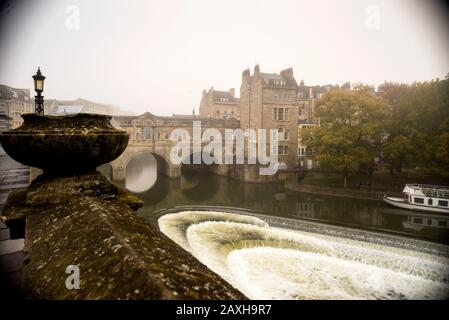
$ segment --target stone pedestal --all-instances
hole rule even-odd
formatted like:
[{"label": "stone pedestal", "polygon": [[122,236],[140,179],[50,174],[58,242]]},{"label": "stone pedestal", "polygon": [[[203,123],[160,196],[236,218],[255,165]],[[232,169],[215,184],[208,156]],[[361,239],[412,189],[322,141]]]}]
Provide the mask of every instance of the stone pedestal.
[{"label": "stone pedestal", "polygon": [[[116,159],[126,147],[128,140],[127,134],[111,126],[108,116],[90,115],[80,115],[61,117],[26,115],[23,127],[0,134],[0,140],[6,151],[12,158],[27,165],[43,169],[44,173],[35,179],[28,188],[11,193],[5,206],[2,219],[11,225],[24,225],[25,249],[24,269],[22,275],[22,293],[25,298],[48,299],[245,299],[243,295],[160,232],[155,226],[139,218],[135,212],[143,203],[140,199],[111,183],[99,173],[94,171],[97,166]],[[78,288],[67,284],[72,270],[78,270]]]}]

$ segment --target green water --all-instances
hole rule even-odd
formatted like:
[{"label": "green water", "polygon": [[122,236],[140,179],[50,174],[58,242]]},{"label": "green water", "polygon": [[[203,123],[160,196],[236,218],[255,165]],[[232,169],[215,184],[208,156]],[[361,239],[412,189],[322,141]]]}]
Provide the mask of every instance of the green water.
[{"label": "green water", "polygon": [[394,208],[380,201],[351,199],[351,198],[332,197],[302,193],[288,190],[281,184],[260,184],[246,183],[200,171],[183,170],[182,179],[169,179],[160,175],[154,184],[148,191],[135,194],[146,202],[138,213],[144,217],[150,217],[155,210],[172,208],[176,206],[197,205],[225,206],[256,210],[273,216],[286,217],[292,219],[317,221],[330,224],[402,235],[445,244],[449,244],[449,217],[445,216],[424,213],[420,213]]}]

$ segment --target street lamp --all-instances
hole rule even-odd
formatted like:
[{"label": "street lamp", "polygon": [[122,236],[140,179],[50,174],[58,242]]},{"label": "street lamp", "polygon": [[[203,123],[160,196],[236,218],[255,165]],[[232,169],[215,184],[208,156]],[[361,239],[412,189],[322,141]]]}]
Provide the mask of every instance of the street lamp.
[{"label": "street lamp", "polygon": [[36,75],[33,76],[34,83],[34,87],[37,94],[35,97],[35,113],[37,114],[44,115],[44,97],[41,95],[42,91],[43,93],[45,76],[44,77],[41,73],[40,68],[38,68]]}]

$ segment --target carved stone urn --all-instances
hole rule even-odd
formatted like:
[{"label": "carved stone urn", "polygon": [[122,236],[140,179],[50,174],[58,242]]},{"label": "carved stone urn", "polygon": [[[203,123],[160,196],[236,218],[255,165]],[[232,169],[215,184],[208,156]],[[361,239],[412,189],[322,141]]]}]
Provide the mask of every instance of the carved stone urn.
[{"label": "carved stone urn", "polygon": [[24,122],[20,127],[4,132],[0,136],[0,141],[6,153],[15,160],[26,165],[43,169],[46,176],[65,176],[86,173],[94,170],[99,166],[115,159],[126,149],[129,138],[127,133],[111,124],[111,116],[95,114],[78,114],[62,116],[55,116],[31,114],[22,115]]}]

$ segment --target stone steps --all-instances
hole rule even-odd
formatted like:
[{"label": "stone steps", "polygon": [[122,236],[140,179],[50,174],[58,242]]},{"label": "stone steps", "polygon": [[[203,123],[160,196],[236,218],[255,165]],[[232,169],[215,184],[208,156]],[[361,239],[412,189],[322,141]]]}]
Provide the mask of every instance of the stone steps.
[{"label": "stone steps", "polygon": [[[21,297],[19,291],[24,258],[24,239],[10,239],[11,234],[9,228],[2,222],[0,222],[0,286],[3,290],[0,290],[0,298],[4,298],[8,299]],[[0,156],[0,212],[2,211],[5,204],[11,191],[18,188],[26,188],[29,184],[29,176],[30,172],[29,168],[16,163],[6,156]]]}]

